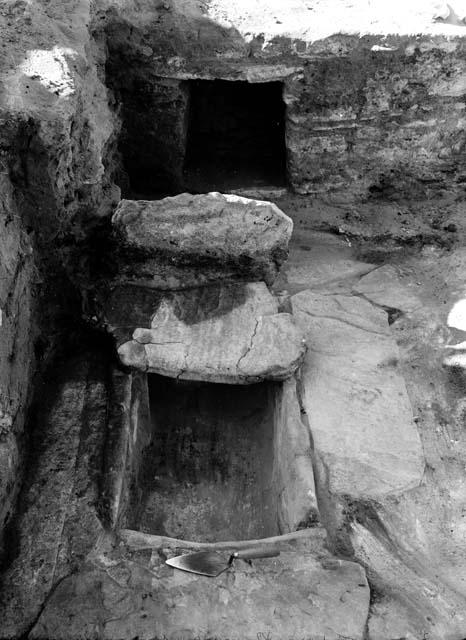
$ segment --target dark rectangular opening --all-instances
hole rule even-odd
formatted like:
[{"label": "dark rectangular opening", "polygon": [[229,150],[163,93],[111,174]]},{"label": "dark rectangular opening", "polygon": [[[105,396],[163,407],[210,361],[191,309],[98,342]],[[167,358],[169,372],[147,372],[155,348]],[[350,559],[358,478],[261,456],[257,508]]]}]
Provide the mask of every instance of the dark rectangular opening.
[{"label": "dark rectangular opening", "polygon": [[250,83],[243,81],[209,80],[193,80],[188,83],[189,90],[187,143],[184,174],[186,186],[193,191],[203,192],[212,190],[225,191],[234,188],[272,186],[284,186],[286,182],[285,107],[282,95],[284,86],[280,82]]},{"label": "dark rectangular opening", "polygon": [[134,526],[144,532],[200,541],[258,538],[278,534],[278,500],[276,482],[274,478],[274,402],[276,383],[263,383],[242,386],[194,382],[179,381],[154,374],[148,374],[152,438],[143,455],[141,479],[142,498]]},{"label": "dark rectangular opening", "polygon": [[155,199],[178,194],[184,191],[183,178],[183,166],[186,148],[186,121],[188,90],[186,83],[176,80],[162,78],[156,83],[145,82],[141,79],[132,83],[131,89],[120,90],[122,128],[118,146],[121,155],[122,165],[115,179],[121,188],[123,197],[133,199]]}]

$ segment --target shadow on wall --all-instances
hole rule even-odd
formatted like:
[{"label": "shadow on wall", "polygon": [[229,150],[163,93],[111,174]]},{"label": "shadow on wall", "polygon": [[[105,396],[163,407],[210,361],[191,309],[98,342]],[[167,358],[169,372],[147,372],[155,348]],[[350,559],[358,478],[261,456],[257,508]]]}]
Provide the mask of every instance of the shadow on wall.
[{"label": "shadow on wall", "polygon": [[[175,3],[164,3],[140,29],[121,14],[108,14],[105,28],[109,52],[106,68],[108,86],[113,90],[121,113],[122,129],[119,146],[122,161],[118,181],[125,197],[151,198],[177,194],[183,191],[202,192],[213,190],[226,190],[243,186],[284,185],[286,181],[285,108],[282,82],[249,83],[242,80],[239,72],[234,73],[222,58],[247,60],[257,45],[254,41],[248,43],[233,26],[225,27],[201,12],[197,4],[179,9]],[[175,59],[189,61],[189,73],[184,80],[181,67],[179,77],[162,77]],[[224,76],[229,80],[201,79]],[[209,71],[207,75],[205,60],[209,60]]]}]

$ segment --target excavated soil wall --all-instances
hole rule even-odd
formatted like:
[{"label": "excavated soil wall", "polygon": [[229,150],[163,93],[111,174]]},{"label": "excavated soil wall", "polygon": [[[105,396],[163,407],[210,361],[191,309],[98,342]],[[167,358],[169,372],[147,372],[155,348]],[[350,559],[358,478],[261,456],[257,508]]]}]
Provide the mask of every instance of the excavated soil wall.
[{"label": "excavated soil wall", "polygon": [[[119,180],[124,192],[149,197],[179,193],[191,183],[184,169],[190,158],[188,130],[194,102],[199,102],[198,88],[220,79],[232,84],[224,94],[224,103],[238,102],[243,82],[257,84],[255,101],[260,103],[260,86],[265,98],[275,83],[281,83],[284,108],[282,127],[285,135],[286,171],[268,174],[269,184],[281,184],[282,178],[290,189],[301,194],[322,194],[343,189],[349,198],[402,195],[418,197],[453,189],[464,191],[466,153],[465,112],[463,79],[466,65],[463,39],[391,36],[383,38],[340,36],[308,45],[278,38],[262,50],[256,41],[247,41],[233,29],[225,29],[205,16],[181,15],[174,6],[154,11],[149,21],[128,12],[101,14],[98,27],[106,33],[108,52],[106,67],[107,80],[121,109],[122,131],[119,145],[124,168]],[[250,124],[242,120],[241,107],[233,115],[218,99],[210,99],[210,117],[213,122],[230,119],[237,141]],[[203,190],[221,188],[225,178],[216,174],[204,176]],[[275,148],[275,166],[280,168],[280,149]],[[207,114],[204,145],[209,146]],[[264,104],[263,113],[265,120],[270,112]],[[251,123],[258,116],[251,112]],[[264,150],[264,164],[269,153]]]}]

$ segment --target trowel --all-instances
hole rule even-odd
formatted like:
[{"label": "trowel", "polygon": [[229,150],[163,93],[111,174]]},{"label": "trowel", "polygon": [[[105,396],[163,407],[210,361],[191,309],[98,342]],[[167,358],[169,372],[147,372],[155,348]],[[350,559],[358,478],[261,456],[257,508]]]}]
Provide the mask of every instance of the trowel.
[{"label": "trowel", "polygon": [[268,546],[263,546],[234,551],[204,551],[186,554],[166,560],[166,564],[181,570],[201,575],[212,577],[216,577],[229,568],[232,564],[234,560],[241,559],[248,561],[253,559],[275,557],[279,555],[280,551],[275,548]]}]

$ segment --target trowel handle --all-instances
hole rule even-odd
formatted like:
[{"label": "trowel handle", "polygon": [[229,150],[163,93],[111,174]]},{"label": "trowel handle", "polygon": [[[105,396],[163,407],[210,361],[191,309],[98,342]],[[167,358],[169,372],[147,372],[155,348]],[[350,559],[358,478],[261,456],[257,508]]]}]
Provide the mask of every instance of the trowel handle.
[{"label": "trowel handle", "polygon": [[247,549],[239,550],[232,553],[232,558],[237,559],[250,560],[260,558],[274,557],[279,556],[280,552],[279,550],[273,547],[264,545],[260,547],[255,547]]}]

